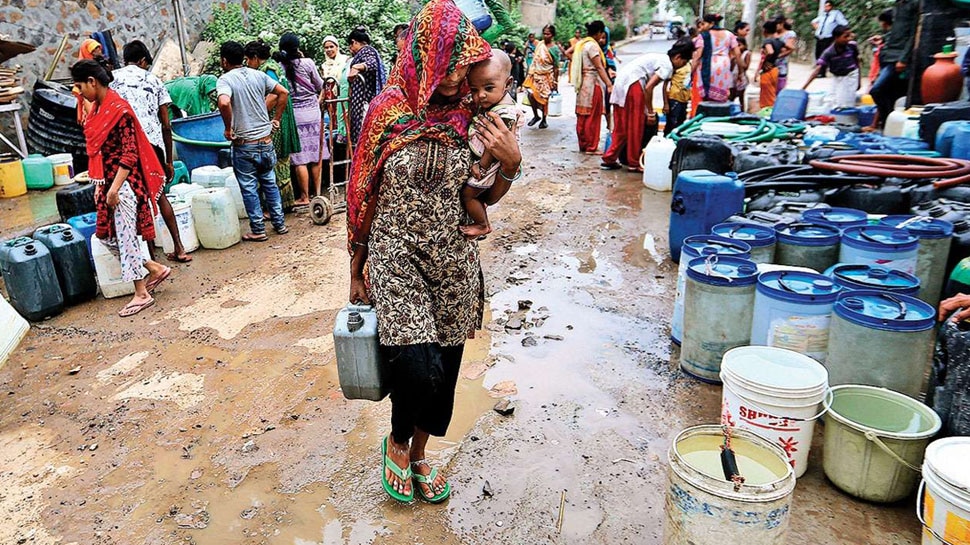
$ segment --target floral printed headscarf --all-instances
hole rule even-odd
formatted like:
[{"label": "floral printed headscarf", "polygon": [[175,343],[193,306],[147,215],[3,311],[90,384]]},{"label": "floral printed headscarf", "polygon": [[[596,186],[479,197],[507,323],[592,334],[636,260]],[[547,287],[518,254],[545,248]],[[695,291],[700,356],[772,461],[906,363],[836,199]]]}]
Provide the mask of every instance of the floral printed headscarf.
[{"label": "floral printed headscarf", "polygon": [[[355,243],[366,243],[365,218],[373,212],[378,190],[378,177],[385,161],[393,153],[419,138],[430,139],[453,145],[465,145],[472,112],[466,101],[440,105],[430,104],[430,99],[439,84],[450,72],[486,59],[492,54],[489,44],[479,36],[470,21],[451,0],[431,0],[412,20],[406,34],[408,47],[402,51],[382,93],[370,103],[353,160],[347,195],[347,213],[349,249],[353,255]],[[468,93],[465,86],[460,94]]]}]

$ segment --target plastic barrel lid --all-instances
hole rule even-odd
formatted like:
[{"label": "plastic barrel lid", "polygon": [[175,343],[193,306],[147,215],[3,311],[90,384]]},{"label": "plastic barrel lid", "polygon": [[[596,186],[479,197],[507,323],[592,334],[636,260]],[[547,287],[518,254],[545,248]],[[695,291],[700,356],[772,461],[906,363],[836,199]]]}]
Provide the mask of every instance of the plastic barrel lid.
[{"label": "plastic barrel lid", "polygon": [[802,220],[809,222],[827,224],[841,227],[858,226],[866,225],[868,221],[868,216],[865,211],[849,208],[844,208],[834,207],[829,209],[813,209],[807,210],[802,213]]},{"label": "plastic barrel lid", "polygon": [[779,225],[775,227],[777,237],[778,241],[801,246],[831,246],[839,243],[840,235],[840,230],[835,226],[812,223],[794,223],[785,225]]},{"label": "plastic barrel lid", "polygon": [[952,223],[948,221],[924,216],[906,215],[890,215],[883,217],[880,221],[880,225],[904,229],[910,233],[921,238],[933,239],[948,238],[953,234],[954,227]]},{"label": "plastic barrel lid", "polygon": [[757,291],[775,299],[798,303],[806,303],[827,304],[834,303],[843,287],[835,283],[831,278],[820,274],[795,271],[773,271],[762,273],[758,278]]},{"label": "plastic barrel lid", "polygon": [[947,483],[957,488],[970,489],[970,464],[965,463],[970,456],[970,437],[950,437],[934,441],[927,447],[925,455],[925,462],[933,471],[937,475]]},{"label": "plastic barrel lid", "polygon": [[682,252],[687,258],[692,259],[709,252],[703,251],[707,248],[720,255],[734,255],[746,258],[750,256],[751,247],[745,242],[715,235],[693,235],[684,239],[682,246]]},{"label": "plastic barrel lid", "polygon": [[905,251],[917,248],[919,241],[918,237],[904,230],[886,226],[866,226],[862,227],[850,227],[844,230],[842,236],[842,242],[852,247],[866,250],[877,251],[887,250],[898,251]]},{"label": "plastic barrel lid", "polygon": [[834,313],[846,320],[868,328],[889,331],[922,331],[932,328],[935,323],[936,314],[932,306],[912,296],[878,290],[857,290],[855,291],[846,291],[839,295],[834,308]]},{"label": "plastic barrel lid", "polygon": [[712,229],[712,234],[735,240],[742,240],[753,248],[758,247],[770,246],[776,242],[776,236],[774,230],[770,227],[766,226],[736,222],[726,222],[714,226]]},{"label": "plastic barrel lid", "polygon": [[694,258],[688,263],[687,276],[693,280],[707,284],[721,286],[733,286],[738,287],[756,284],[758,275],[757,265],[750,260],[734,256],[723,256],[713,255],[711,256]]},{"label": "plastic barrel lid", "polygon": [[838,284],[848,289],[878,289],[899,292],[907,294],[916,294],[920,287],[920,281],[918,277],[902,271],[863,264],[837,264],[826,270],[825,275],[830,277]]}]

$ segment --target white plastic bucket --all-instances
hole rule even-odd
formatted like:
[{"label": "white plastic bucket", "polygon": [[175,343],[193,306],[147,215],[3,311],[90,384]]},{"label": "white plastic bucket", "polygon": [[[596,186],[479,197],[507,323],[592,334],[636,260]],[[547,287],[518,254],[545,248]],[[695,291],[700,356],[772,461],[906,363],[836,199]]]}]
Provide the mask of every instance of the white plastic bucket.
[{"label": "white plastic bucket", "polygon": [[786,349],[758,346],[748,346],[733,349],[725,353],[721,364],[722,396],[722,425],[749,430],[783,449],[798,478],[805,473],[816,420],[824,411],[820,407],[828,391],[828,374],[825,368],[812,358]]},{"label": "white plastic bucket", "polygon": [[72,183],[74,176],[73,158],[71,154],[54,154],[48,157],[52,165],[54,176],[54,185],[59,186],[68,185]]},{"label": "white plastic bucket", "polygon": [[935,441],[927,447],[922,471],[923,481],[920,485],[919,500],[917,506],[917,515],[924,527],[922,541],[922,545],[964,545],[970,542],[970,464],[966,463],[970,455],[970,437],[952,437]]},{"label": "white plastic bucket", "polygon": [[558,117],[562,115],[563,108],[562,97],[559,93],[553,92],[550,96],[548,100],[548,108],[547,112],[549,117]]},{"label": "white plastic bucket", "polygon": [[[200,245],[196,232],[194,220],[192,216],[190,204],[183,201],[176,200],[171,203],[178,227],[179,235],[185,252],[194,252]],[[155,241],[156,247],[161,247],[166,255],[175,251],[173,239],[160,213],[155,218],[156,237]]]}]

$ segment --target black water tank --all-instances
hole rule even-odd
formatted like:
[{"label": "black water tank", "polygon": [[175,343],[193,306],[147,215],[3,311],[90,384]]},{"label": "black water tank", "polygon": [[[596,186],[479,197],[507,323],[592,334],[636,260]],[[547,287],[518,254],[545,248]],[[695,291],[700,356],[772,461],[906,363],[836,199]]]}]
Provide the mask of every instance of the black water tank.
[{"label": "black water tank", "polygon": [[94,184],[81,184],[75,183],[62,187],[55,195],[57,208],[63,223],[70,218],[95,211],[94,192]]},{"label": "black water tank", "polygon": [[46,81],[38,81],[35,85],[30,107],[26,135],[27,142],[32,151],[47,156],[66,152],[73,156],[76,171],[83,171],[87,169],[88,158],[83,128],[77,123],[76,100],[69,87],[56,82]]}]

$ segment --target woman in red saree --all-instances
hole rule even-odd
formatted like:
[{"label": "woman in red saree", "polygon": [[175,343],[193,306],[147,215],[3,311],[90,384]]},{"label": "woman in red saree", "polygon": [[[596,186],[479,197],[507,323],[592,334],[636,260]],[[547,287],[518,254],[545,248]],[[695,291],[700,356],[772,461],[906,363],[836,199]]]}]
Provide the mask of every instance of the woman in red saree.
[{"label": "woman in red saree", "polygon": [[109,87],[111,76],[97,61],[83,59],[71,67],[71,75],[83,98],[93,103],[93,108],[86,121],[84,129],[89,160],[89,175],[95,186],[95,202],[97,213],[96,236],[121,260],[122,280],[134,282],[135,293],[132,299],[118,314],[123,317],[133,316],[156,302],[150,292],[171,274],[171,269],[147,258],[142,252],[140,239],[151,240],[155,239],[154,216],[157,212],[156,200],[165,182],[165,174],[130,105]]},{"label": "woman in red saree", "polygon": [[577,134],[580,150],[588,154],[598,154],[601,122],[605,105],[605,97],[611,93],[613,85],[606,71],[604,55],[600,43],[606,39],[605,24],[601,21],[594,21],[587,24],[587,37],[577,43],[573,51],[570,73],[570,80],[576,91]]}]

